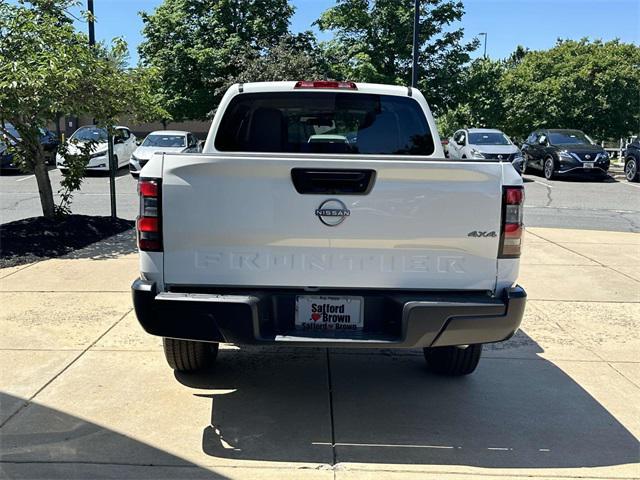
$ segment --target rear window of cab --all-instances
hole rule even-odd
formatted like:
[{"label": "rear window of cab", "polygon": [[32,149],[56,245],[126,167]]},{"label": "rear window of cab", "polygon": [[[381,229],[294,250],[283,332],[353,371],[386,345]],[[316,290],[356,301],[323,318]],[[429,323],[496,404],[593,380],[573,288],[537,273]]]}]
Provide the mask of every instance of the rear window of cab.
[{"label": "rear window of cab", "polygon": [[431,155],[434,151],[434,143],[425,114],[417,101],[409,97],[359,93],[329,92],[267,92],[239,94],[231,100],[221,120],[215,139],[215,148],[219,151],[358,154]]}]

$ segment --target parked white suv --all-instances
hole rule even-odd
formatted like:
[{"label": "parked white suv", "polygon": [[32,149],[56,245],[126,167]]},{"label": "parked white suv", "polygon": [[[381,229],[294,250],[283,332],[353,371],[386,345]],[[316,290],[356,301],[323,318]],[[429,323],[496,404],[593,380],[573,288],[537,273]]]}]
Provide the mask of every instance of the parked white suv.
[{"label": "parked white suv", "polygon": [[164,349],[169,366],[182,372],[205,368],[215,360],[219,342],[307,347],[423,348],[428,367],[435,372],[452,375],[470,374],[477,367],[483,343],[507,340],[520,326],[527,294],[516,284],[523,231],[523,186],[521,177],[505,162],[445,159],[433,118],[423,95],[414,88],[350,82],[304,81],[236,84],[230,88],[220,102],[202,154],[154,154],[139,175],[140,210],[137,226],[141,273],[131,287],[137,319],[148,333],[164,337]]},{"label": "parked white suv", "polygon": [[171,153],[197,153],[201,151],[197,138],[193,133],[184,131],[168,130],[163,130],[150,133],[133,153],[130,160],[129,165],[131,176],[138,177],[141,169],[147,162],[153,154],[160,152]]},{"label": "parked white suv", "polygon": [[[86,168],[91,171],[109,171],[108,147],[107,144],[108,134],[106,129],[92,125],[78,128],[67,141],[67,148],[69,153],[73,155],[79,153],[79,145],[91,141],[96,142],[92,150],[91,156]],[[131,155],[137,146],[135,135],[126,126],[116,126],[115,129],[113,146],[115,162],[118,168],[127,165]],[[65,160],[63,156],[58,153],[56,156],[56,166],[62,171],[66,170]]]},{"label": "parked white suv", "polygon": [[513,163],[517,171],[521,172],[523,157],[521,151],[511,140],[508,136],[498,129],[477,128],[457,130],[449,140],[448,147],[448,152],[451,159],[466,159],[507,161]]}]

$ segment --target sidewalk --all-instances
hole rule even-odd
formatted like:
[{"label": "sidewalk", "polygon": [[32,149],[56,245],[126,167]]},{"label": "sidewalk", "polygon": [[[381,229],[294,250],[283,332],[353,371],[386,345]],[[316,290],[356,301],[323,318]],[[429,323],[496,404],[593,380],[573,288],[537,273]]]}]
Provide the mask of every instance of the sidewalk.
[{"label": "sidewalk", "polygon": [[527,234],[519,281],[530,296],[521,331],[509,342],[487,346],[477,372],[465,379],[447,379],[427,374],[420,351],[305,350],[223,347],[215,372],[207,375],[174,375],[165,363],[159,339],[143,334],[132,311],[129,286],[137,274],[137,258],[131,235],[123,235],[66,257],[0,271],[0,424],[1,478],[148,478],[399,479],[510,478],[524,476],[539,478],[637,478],[640,474],[639,458],[640,418],[640,234],[596,231],[530,228]]}]

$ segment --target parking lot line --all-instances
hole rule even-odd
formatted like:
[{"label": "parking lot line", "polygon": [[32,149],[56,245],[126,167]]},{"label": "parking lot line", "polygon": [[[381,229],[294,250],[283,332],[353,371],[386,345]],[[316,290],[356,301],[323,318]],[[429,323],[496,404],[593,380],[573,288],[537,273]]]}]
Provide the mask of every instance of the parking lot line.
[{"label": "parking lot line", "polygon": [[553,188],[553,186],[541,181],[537,180],[533,180],[533,182],[543,185],[549,188]]},{"label": "parking lot line", "polygon": [[20,182],[31,178],[35,177],[35,175],[31,175],[20,179],[17,179],[16,182]]},{"label": "parking lot line", "polygon": [[618,182],[624,185],[626,185],[636,188],[640,188],[640,184],[638,184],[638,185],[627,182]]}]

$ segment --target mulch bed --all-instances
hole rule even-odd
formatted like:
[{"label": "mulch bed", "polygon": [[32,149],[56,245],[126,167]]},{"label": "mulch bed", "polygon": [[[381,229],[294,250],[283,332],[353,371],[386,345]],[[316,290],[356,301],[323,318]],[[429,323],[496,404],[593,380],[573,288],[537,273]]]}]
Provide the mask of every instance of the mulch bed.
[{"label": "mulch bed", "polygon": [[98,216],[71,215],[58,220],[52,220],[41,217],[34,217],[20,220],[0,225],[0,268],[15,266],[64,255],[109,237],[133,228],[135,222],[116,218]]}]

